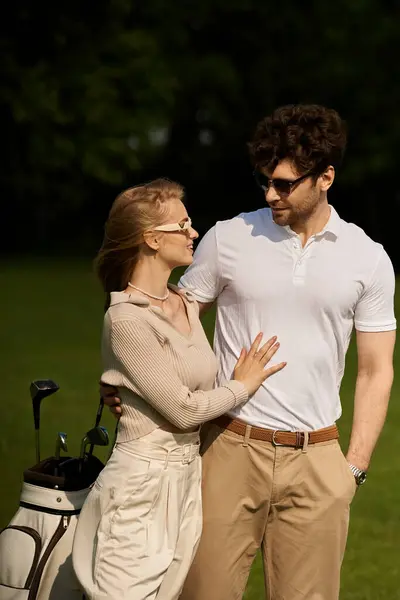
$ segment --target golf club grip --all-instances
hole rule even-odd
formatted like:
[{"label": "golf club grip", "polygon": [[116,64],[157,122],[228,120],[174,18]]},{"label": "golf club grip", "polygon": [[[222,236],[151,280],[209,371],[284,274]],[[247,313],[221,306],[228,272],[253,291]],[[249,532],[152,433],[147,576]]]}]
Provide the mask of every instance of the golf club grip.
[{"label": "golf club grip", "polygon": [[102,397],[100,397],[100,399],[96,416],[95,425],[96,428],[99,424],[101,419],[104,406],[104,401]]},{"label": "golf club grip", "polygon": [[[95,422],[95,427],[97,427],[100,423],[104,406],[104,402],[103,397],[100,397],[100,399],[97,411]],[[94,449],[94,445],[92,444],[91,444],[89,449],[88,454],[93,454]]]}]

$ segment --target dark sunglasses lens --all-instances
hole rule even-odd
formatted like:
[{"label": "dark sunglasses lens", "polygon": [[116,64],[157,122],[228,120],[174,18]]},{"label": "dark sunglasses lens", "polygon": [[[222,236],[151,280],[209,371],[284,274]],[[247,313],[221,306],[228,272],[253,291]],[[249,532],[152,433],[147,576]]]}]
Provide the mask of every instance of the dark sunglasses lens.
[{"label": "dark sunglasses lens", "polygon": [[266,176],[259,172],[255,171],[254,174],[255,179],[257,184],[265,191],[267,191],[269,187],[269,180]]},{"label": "dark sunglasses lens", "polygon": [[285,194],[286,195],[290,194],[291,188],[290,182],[287,181],[282,179],[274,179],[273,182],[274,187],[277,193]]}]

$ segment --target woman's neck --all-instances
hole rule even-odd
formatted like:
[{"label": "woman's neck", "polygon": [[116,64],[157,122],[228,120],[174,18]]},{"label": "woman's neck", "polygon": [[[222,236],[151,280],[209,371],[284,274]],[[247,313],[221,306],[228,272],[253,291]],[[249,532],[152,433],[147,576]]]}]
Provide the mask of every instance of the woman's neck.
[{"label": "woman's neck", "polygon": [[[164,265],[160,265],[154,257],[148,258],[147,257],[137,264],[130,278],[130,283],[137,288],[154,296],[162,298],[167,294],[168,290],[167,286],[172,270]],[[128,285],[126,292],[132,292],[132,288]]]}]

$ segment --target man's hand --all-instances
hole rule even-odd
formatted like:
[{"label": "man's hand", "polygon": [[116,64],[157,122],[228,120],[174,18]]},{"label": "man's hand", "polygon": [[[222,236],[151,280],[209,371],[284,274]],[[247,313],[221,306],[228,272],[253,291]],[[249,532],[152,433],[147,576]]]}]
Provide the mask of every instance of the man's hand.
[{"label": "man's hand", "polygon": [[120,398],[117,396],[118,392],[117,388],[108,385],[100,382],[100,395],[103,399],[105,405],[109,407],[110,412],[113,413],[116,418],[119,418],[122,412],[120,404]]}]

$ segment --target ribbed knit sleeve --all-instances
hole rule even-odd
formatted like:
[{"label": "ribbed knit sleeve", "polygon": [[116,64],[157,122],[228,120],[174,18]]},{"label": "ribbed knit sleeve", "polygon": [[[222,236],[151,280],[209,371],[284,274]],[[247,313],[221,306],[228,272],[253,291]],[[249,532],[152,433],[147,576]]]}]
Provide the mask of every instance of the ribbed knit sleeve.
[{"label": "ribbed knit sleeve", "polygon": [[186,429],[200,424],[221,415],[248,400],[247,390],[241,382],[232,380],[220,387],[209,391],[190,391],[179,378],[165,355],[153,330],[141,318],[131,318],[127,320],[116,320],[111,324],[110,339],[112,352],[124,377],[124,385],[137,394],[150,404],[169,421],[179,428]]}]

